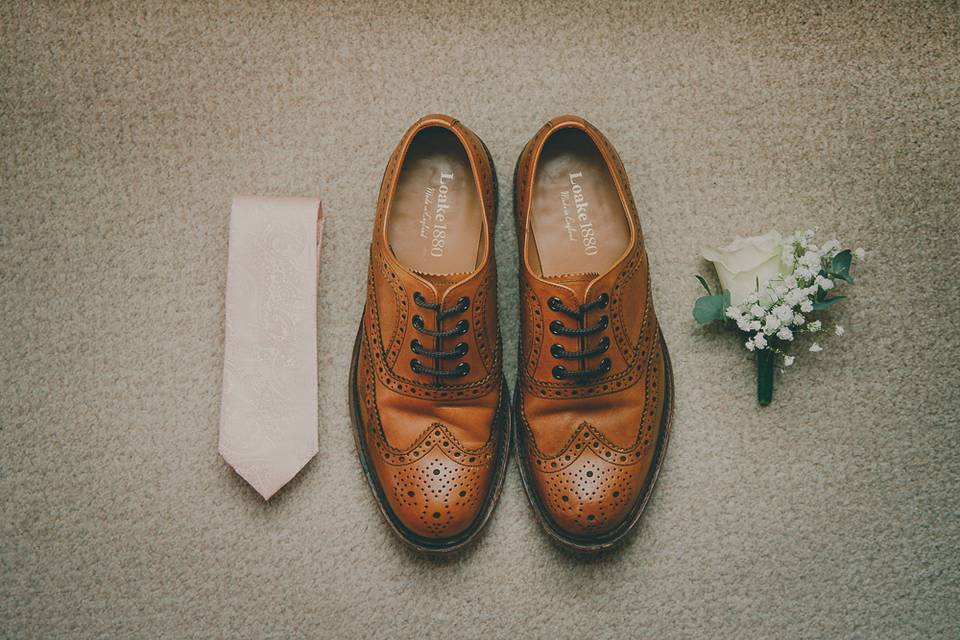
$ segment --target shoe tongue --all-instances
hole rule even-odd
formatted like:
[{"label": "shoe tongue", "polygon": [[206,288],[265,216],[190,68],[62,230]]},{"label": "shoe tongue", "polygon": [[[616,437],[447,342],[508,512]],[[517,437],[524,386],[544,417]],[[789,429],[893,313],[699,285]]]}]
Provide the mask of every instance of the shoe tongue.
[{"label": "shoe tongue", "polygon": [[418,276],[424,280],[432,284],[435,288],[437,292],[437,301],[441,300],[445,294],[449,289],[463,280],[467,274],[450,274],[446,275],[432,274],[415,271]]},{"label": "shoe tongue", "polygon": [[545,276],[544,280],[554,283],[563,285],[573,290],[576,298],[580,304],[585,303],[586,292],[591,282],[597,278],[599,274],[595,273],[581,273],[577,274],[567,274],[555,276]]}]

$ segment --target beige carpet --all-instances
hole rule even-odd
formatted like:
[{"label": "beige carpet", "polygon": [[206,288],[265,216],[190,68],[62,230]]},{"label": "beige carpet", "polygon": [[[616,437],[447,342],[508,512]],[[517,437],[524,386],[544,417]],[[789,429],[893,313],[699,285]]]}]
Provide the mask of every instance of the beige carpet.
[{"label": "beige carpet", "polygon": [[[248,4],[3,3],[0,18],[0,631],[2,637],[437,638],[957,638],[960,633],[960,303],[960,10],[957,3],[661,2],[394,4],[252,2]],[[346,374],[365,284],[365,261],[379,179],[391,148],[412,120],[432,111],[455,113],[488,143],[506,187],[521,146],[548,117],[567,112],[584,115],[606,132],[622,154],[644,217],[658,310],[676,362],[676,428],[657,492],[634,538],[616,553],[587,561],[557,550],[537,528],[513,466],[486,536],[459,558],[441,563],[416,557],[392,538],[363,482],[347,420]],[[327,213],[319,306],[320,455],[267,505],[216,456],[228,215],[231,197],[239,193],[322,195]],[[701,245],[741,234],[811,226],[871,251],[849,298],[831,314],[849,330],[778,379],[775,404],[761,411],[753,400],[753,364],[731,336],[698,330],[691,317]],[[517,262],[509,188],[503,188],[497,241],[505,354],[516,350]]]}]

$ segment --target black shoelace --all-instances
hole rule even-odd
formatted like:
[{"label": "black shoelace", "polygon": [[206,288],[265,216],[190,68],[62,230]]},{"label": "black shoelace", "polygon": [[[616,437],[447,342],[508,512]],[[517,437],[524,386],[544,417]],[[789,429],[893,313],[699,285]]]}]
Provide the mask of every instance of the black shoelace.
[{"label": "black shoelace", "polygon": [[[412,317],[413,327],[421,333],[434,338],[434,349],[426,349],[418,339],[412,339],[410,346],[414,354],[434,359],[434,367],[425,366],[417,357],[411,360],[411,368],[415,373],[433,376],[437,385],[442,384],[442,379],[466,376],[470,370],[469,363],[461,361],[451,370],[445,370],[441,368],[442,361],[461,358],[468,352],[468,345],[464,342],[459,342],[450,352],[442,349],[444,339],[465,334],[469,328],[469,322],[465,319],[459,320],[453,328],[446,330],[432,330],[425,327],[423,317],[418,314]],[[440,327],[445,318],[465,312],[471,303],[467,297],[461,297],[453,307],[442,310],[440,304],[428,302],[421,293],[416,292],[413,297],[415,304],[421,307],[436,312],[436,326]]]},{"label": "black shoelace", "polygon": [[585,338],[605,330],[609,323],[608,316],[603,315],[595,325],[584,327],[584,319],[589,311],[606,308],[610,297],[605,293],[601,293],[595,301],[581,305],[577,310],[566,307],[558,297],[549,297],[548,306],[553,311],[563,313],[575,319],[578,326],[574,328],[567,328],[560,319],[550,322],[550,331],[555,335],[579,337],[581,349],[577,351],[568,351],[559,344],[552,344],[551,355],[558,360],[580,360],[581,368],[577,370],[569,370],[563,365],[556,365],[552,371],[554,377],[559,380],[572,379],[591,379],[607,373],[611,368],[611,359],[605,356],[596,368],[589,368],[585,366],[586,359],[606,352],[611,344],[608,336],[602,336],[597,346],[588,349],[584,348]]}]

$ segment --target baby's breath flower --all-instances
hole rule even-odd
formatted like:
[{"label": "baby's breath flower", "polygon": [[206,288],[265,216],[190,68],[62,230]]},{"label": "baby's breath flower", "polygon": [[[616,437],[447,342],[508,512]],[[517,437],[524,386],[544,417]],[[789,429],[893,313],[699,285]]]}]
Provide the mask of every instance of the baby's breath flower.
[{"label": "baby's breath flower", "polygon": [[823,350],[821,346],[817,343],[815,342],[809,347],[809,351],[815,353],[821,352]]},{"label": "baby's breath flower", "polygon": [[821,320],[817,320],[812,322],[807,325],[807,330],[813,332],[820,331],[821,327]]},{"label": "baby's breath flower", "polygon": [[852,253],[857,259],[861,260],[865,259],[866,253],[865,249],[861,247],[856,248]]},{"label": "baby's breath flower", "polygon": [[809,270],[818,270],[821,264],[821,255],[815,250],[808,250],[800,259],[801,264]]},{"label": "baby's breath flower", "polygon": [[730,306],[725,310],[725,314],[729,319],[737,320],[741,317],[742,313],[739,308],[734,306]]},{"label": "baby's breath flower", "polygon": [[779,318],[782,324],[790,324],[794,316],[792,309],[786,305],[780,305],[773,309],[773,313]]},{"label": "baby's breath flower", "polygon": [[841,246],[839,240],[834,239],[825,243],[822,248],[822,252],[826,255],[828,255],[831,257],[837,254],[840,250]]},{"label": "baby's breath flower", "polygon": [[793,317],[793,325],[800,326],[804,324],[806,320],[804,316],[800,313],[796,313]]},{"label": "baby's breath flower", "polygon": [[843,336],[845,332],[844,328],[840,325],[836,325],[835,328],[835,334],[838,336]]}]

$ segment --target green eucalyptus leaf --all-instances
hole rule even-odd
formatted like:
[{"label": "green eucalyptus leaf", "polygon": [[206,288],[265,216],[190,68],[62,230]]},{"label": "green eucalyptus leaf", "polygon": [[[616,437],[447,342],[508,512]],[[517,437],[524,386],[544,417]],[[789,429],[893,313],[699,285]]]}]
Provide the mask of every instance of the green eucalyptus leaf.
[{"label": "green eucalyptus leaf", "polygon": [[831,269],[831,275],[836,278],[842,279],[852,284],[853,280],[849,272],[852,260],[851,250],[847,249],[840,252],[832,258]]},{"label": "green eucalyptus leaf", "polygon": [[813,310],[818,311],[823,310],[828,308],[840,300],[846,297],[841,295],[840,296],[836,296],[813,303]]},{"label": "green eucalyptus leaf", "polygon": [[707,295],[712,295],[712,292],[709,287],[706,281],[702,276],[698,275],[695,276],[700,283],[706,291]]},{"label": "green eucalyptus leaf", "polygon": [[729,292],[725,291],[722,295],[716,295],[704,296],[697,299],[694,306],[693,313],[694,318],[699,324],[704,325],[716,321],[722,321],[726,318],[724,312],[730,297]]}]

